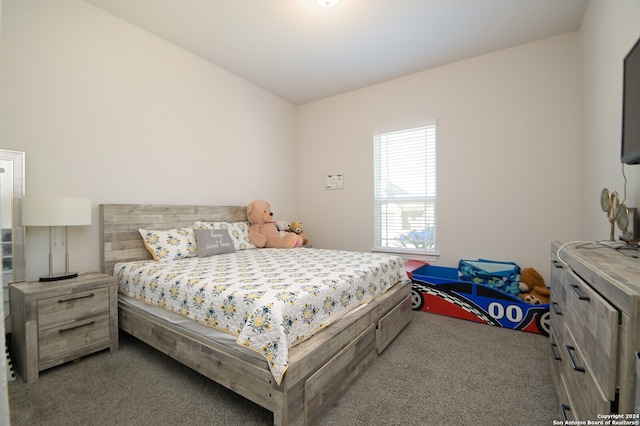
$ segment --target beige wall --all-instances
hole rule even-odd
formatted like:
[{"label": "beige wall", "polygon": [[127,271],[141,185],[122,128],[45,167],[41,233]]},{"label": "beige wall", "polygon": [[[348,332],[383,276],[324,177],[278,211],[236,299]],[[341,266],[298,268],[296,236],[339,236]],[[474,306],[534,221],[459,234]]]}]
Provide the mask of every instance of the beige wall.
[{"label": "beige wall", "polygon": [[[638,37],[639,2],[591,2],[581,31],[522,45],[298,107],[292,105],[184,51],[79,0],[3,0],[0,69],[0,148],[26,152],[26,194],[89,197],[94,203],[93,226],[71,230],[72,268],[82,271],[98,269],[99,257],[97,204],[107,202],[245,204],[256,197],[271,200],[278,218],[302,220],[314,246],[370,251],[373,241],[372,131],[413,125],[431,119],[438,120],[438,220],[439,266],[455,266],[460,258],[482,257],[514,261],[548,274],[549,241],[606,238],[607,224],[597,202],[601,187],[623,190],[619,159],[621,59]],[[29,279],[46,273],[46,232],[30,228],[27,242]],[[634,207],[640,198],[637,168],[627,167],[629,204]],[[345,173],[344,191],[323,191],[324,174]]]},{"label": "beige wall", "polygon": [[[580,177],[580,38],[576,32],[489,54],[302,106],[299,112],[299,140],[300,170],[300,215],[314,246],[367,251],[373,247],[373,181],[372,132],[377,129],[409,126],[430,119],[437,119],[438,204],[437,217],[438,265],[456,267],[460,259],[483,258],[514,261],[523,267],[532,266],[547,275],[551,241],[573,239],[579,237]],[[344,191],[323,191],[323,175],[344,172]]]},{"label": "beige wall", "polygon": [[[640,36],[640,1],[631,1],[613,2],[602,0],[591,0],[581,27],[583,57],[582,66],[584,70],[583,88],[582,135],[583,142],[582,161],[582,174],[583,178],[581,211],[584,218],[581,237],[585,240],[609,239],[609,223],[604,213],[600,208],[600,193],[605,187],[623,194],[624,182],[620,160],[620,150],[622,111],[622,71],[623,59]],[[630,207],[640,207],[640,166],[634,165],[623,168],[628,181],[626,204]],[[616,227],[616,235],[620,234]]]},{"label": "beige wall", "polygon": [[[70,229],[71,268],[80,272],[99,269],[98,203],[246,204],[255,198],[266,198],[283,217],[296,216],[297,210],[297,112],[294,106],[195,56],[155,37],[80,0],[5,0],[2,15],[2,44],[0,58],[0,148],[26,152],[26,195],[59,195],[91,198],[94,206],[92,227]],[[29,228],[27,242],[28,276],[31,280],[47,273],[48,235],[43,229]]]}]

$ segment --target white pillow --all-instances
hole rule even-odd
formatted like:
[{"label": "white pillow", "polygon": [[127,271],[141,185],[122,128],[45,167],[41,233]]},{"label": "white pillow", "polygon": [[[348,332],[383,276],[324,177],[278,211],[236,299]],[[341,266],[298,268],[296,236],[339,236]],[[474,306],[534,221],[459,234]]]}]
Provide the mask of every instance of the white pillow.
[{"label": "white pillow", "polygon": [[151,230],[139,229],[145,245],[156,261],[165,262],[169,262],[173,260],[194,257],[197,255],[197,248],[193,229],[189,228],[177,228],[166,230]]}]

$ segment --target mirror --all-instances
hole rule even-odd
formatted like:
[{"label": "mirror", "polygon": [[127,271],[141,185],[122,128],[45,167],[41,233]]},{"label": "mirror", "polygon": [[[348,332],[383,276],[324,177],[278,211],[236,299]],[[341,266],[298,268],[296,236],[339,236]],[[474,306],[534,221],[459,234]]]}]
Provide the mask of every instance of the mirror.
[{"label": "mirror", "polygon": [[25,236],[24,229],[21,224],[21,202],[24,195],[24,152],[0,150],[0,231],[2,255],[2,290],[5,319],[9,316],[9,284],[16,282],[25,281]]}]

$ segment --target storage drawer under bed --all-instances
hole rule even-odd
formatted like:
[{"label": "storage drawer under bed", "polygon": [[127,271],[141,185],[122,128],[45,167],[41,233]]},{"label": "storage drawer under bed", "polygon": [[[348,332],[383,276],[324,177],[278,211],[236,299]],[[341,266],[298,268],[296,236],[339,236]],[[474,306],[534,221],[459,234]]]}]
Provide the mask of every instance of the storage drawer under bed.
[{"label": "storage drawer under bed", "polygon": [[408,297],[383,317],[378,322],[376,332],[376,349],[379,354],[383,352],[384,350],[405,326],[410,322],[412,313],[411,302],[411,296]]},{"label": "storage drawer under bed", "polygon": [[407,295],[399,304],[394,307],[374,324],[372,324],[331,359],[321,368],[305,380],[304,389],[304,396],[305,416],[310,423],[314,423],[316,414],[326,410],[321,407],[327,407],[333,404],[354,379],[375,359],[376,355],[382,353],[404,327],[410,322],[412,313],[411,304],[411,296]]}]

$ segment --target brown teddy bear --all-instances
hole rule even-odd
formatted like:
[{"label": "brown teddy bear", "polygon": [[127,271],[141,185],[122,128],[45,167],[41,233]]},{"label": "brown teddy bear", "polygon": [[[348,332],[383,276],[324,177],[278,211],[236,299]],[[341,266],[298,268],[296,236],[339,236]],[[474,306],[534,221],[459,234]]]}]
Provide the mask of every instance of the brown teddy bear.
[{"label": "brown teddy bear", "polygon": [[299,235],[302,239],[302,244],[305,245],[308,243],[308,239],[306,235],[303,230],[303,226],[302,222],[299,222],[295,221],[290,223],[290,228],[289,226],[290,231]]},{"label": "brown teddy bear", "polygon": [[251,242],[257,247],[262,248],[266,247],[273,248],[292,248],[302,245],[302,238],[293,232],[288,232],[281,236],[276,225],[272,220],[273,213],[268,202],[260,200],[255,200],[250,203],[247,208],[247,216],[250,223],[249,236]]},{"label": "brown teddy bear", "polygon": [[548,304],[550,300],[550,291],[546,286],[543,278],[538,271],[533,268],[524,268],[521,273],[519,287],[521,291],[519,297],[528,303],[536,305],[543,304]]}]

